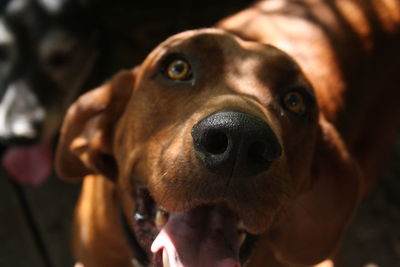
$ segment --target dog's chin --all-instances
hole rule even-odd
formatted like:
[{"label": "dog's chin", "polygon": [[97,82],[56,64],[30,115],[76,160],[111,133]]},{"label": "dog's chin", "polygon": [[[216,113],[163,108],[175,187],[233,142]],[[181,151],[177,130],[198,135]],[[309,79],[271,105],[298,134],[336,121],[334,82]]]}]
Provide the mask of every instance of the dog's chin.
[{"label": "dog's chin", "polygon": [[187,210],[178,212],[168,211],[156,202],[145,187],[137,187],[135,194],[136,208],[132,230],[142,250],[135,251],[136,255],[141,254],[140,258],[147,259],[151,266],[212,266],[216,264],[226,264],[223,266],[239,266],[247,261],[259,236],[251,234],[247,231],[242,219],[224,201],[217,201],[195,205]]}]

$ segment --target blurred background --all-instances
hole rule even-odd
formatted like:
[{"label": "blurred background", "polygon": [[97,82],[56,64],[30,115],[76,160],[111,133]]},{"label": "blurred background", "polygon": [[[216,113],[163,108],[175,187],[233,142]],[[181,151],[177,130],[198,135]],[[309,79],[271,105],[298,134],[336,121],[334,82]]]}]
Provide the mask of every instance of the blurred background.
[{"label": "blurred background", "polygon": [[[80,184],[69,184],[58,179],[53,173],[52,162],[57,130],[68,105],[80,94],[99,85],[120,69],[134,67],[159,43],[171,35],[184,30],[211,26],[220,19],[249,5],[251,0],[222,0],[218,1],[200,0],[167,2],[159,0],[144,1],[120,0],[0,0],[0,150],[2,161],[0,172],[0,266],[21,267],[68,267],[74,264],[70,247],[71,225],[74,206],[79,194]],[[343,245],[343,266],[393,267],[400,266],[400,144],[399,137],[390,162],[378,185],[361,205]]]}]

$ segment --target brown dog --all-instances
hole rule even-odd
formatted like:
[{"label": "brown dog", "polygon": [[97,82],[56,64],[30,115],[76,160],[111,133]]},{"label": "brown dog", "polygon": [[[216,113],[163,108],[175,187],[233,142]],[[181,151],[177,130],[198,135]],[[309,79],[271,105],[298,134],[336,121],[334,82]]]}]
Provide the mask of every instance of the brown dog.
[{"label": "brown dog", "polygon": [[137,69],[118,73],[111,81],[81,97],[70,109],[65,120],[57,153],[57,169],[62,178],[80,181],[85,177],[76,217],[74,246],[77,258],[86,267],[113,266],[239,266],[245,262],[250,266],[296,266],[313,265],[332,257],[360,200],[373,184],[383,167],[399,127],[400,67],[399,39],[400,3],[394,0],[370,1],[291,1],[277,0],[260,2],[248,9],[221,22],[218,28],[185,32],[172,37],[157,47]]}]

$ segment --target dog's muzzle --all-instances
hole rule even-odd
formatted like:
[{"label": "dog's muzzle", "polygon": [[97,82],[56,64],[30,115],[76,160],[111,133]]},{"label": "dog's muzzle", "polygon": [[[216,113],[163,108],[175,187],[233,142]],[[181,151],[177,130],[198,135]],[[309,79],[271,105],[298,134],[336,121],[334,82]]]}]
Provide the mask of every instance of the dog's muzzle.
[{"label": "dog's muzzle", "polygon": [[10,85],[9,85],[0,103],[0,140],[5,143],[13,145],[16,144],[30,144],[36,142],[40,134],[40,128],[45,118],[45,110],[29,86],[24,82],[16,82]]},{"label": "dog's muzzle", "polygon": [[240,111],[228,110],[222,110],[214,113],[200,120],[192,129],[193,144],[195,151],[209,171],[231,178],[236,177],[250,177],[255,176],[267,170],[271,165],[281,154],[281,147],[276,136],[270,126],[262,119],[254,115]]}]

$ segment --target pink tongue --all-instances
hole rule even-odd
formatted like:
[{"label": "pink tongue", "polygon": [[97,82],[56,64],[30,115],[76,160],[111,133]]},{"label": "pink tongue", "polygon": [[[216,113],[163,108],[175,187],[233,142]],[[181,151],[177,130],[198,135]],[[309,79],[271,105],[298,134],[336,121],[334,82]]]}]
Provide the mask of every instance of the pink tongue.
[{"label": "pink tongue", "polygon": [[151,248],[152,252],[157,253],[164,248],[168,254],[169,261],[171,267],[198,267],[202,266],[213,267],[239,267],[239,251],[237,225],[237,221],[233,213],[225,207],[221,205],[216,206],[200,207],[186,212],[178,213],[170,213],[168,221],[154,241]]},{"label": "pink tongue", "polygon": [[13,147],[8,149],[5,153],[3,157],[3,164],[5,168],[12,178],[23,184],[39,185],[47,179],[50,175],[52,170],[52,163],[51,142],[48,140],[41,143],[30,146],[22,147]]}]

